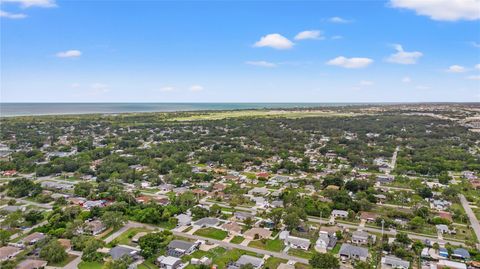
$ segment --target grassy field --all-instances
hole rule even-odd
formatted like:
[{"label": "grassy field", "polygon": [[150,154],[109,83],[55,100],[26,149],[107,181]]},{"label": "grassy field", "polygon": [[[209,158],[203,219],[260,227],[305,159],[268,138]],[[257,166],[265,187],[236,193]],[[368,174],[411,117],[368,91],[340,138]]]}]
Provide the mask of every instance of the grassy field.
[{"label": "grassy field", "polygon": [[77,256],[69,254],[67,258],[63,261],[59,263],[49,263],[48,266],[61,267],[63,267],[68,264],[76,258],[77,258]]},{"label": "grassy field", "polygon": [[311,252],[291,248],[288,252],[288,254],[299,257],[307,259],[309,259],[313,257],[313,253]]},{"label": "grassy field", "polygon": [[218,240],[222,240],[227,237],[228,233],[225,231],[214,228],[208,227],[210,228],[206,228],[200,229],[194,232],[194,234],[200,236],[214,239]]},{"label": "grassy field", "polygon": [[236,236],[230,240],[230,243],[239,244],[243,242],[244,241],[244,237],[240,236]]},{"label": "grassy field", "polygon": [[279,252],[283,250],[284,249],[284,245],[282,240],[278,239],[272,240],[268,240],[263,239],[259,240],[251,241],[248,246],[271,251]]},{"label": "grassy field", "polygon": [[174,117],[167,120],[172,121],[186,121],[209,120],[220,120],[230,118],[255,117],[268,117],[297,118],[312,117],[333,116],[349,116],[358,115],[360,114],[346,113],[340,113],[331,111],[321,110],[305,110],[299,111],[277,110],[241,110],[237,111],[216,111],[201,113],[193,114],[188,116],[184,116]]},{"label": "grassy field", "polygon": [[274,257],[271,257],[267,259],[264,266],[266,268],[276,268],[282,263],[286,263],[289,261],[287,260]]},{"label": "grassy field", "polygon": [[102,269],[103,265],[102,263],[94,262],[87,262],[83,261],[78,265],[78,269]]},{"label": "grassy field", "polygon": [[130,245],[132,244],[131,240],[133,236],[140,232],[147,232],[151,231],[151,230],[143,228],[131,228],[123,233],[118,237],[114,240],[117,244]]}]

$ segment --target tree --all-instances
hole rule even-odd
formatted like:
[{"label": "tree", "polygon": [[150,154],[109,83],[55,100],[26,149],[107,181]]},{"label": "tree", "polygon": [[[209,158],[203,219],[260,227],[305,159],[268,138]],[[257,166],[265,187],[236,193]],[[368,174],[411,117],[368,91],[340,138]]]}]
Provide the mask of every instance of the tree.
[{"label": "tree", "polygon": [[409,224],[410,228],[414,230],[418,229],[424,225],[425,225],[425,220],[421,217],[417,216],[410,220]]},{"label": "tree", "polygon": [[85,197],[89,196],[93,188],[93,186],[91,183],[87,182],[80,182],[74,186],[74,193],[78,196]]},{"label": "tree", "polygon": [[406,233],[402,232],[400,232],[396,234],[395,241],[401,244],[405,245],[409,245],[411,242],[411,240]]},{"label": "tree", "polygon": [[139,239],[139,244],[141,251],[141,255],[146,258],[149,258],[157,254],[158,251],[163,248],[171,241],[172,237],[172,233],[169,231],[162,231],[160,232],[154,233],[150,233],[144,236]]},{"label": "tree", "polygon": [[133,262],[133,258],[128,255],[124,255],[119,259],[115,260],[111,260],[106,263],[104,267],[106,269],[127,269],[132,262]]},{"label": "tree", "polygon": [[41,250],[40,253],[40,257],[46,260],[51,263],[58,263],[64,261],[68,256],[68,255],[65,250],[60,244],[57,240],[53,239],[54,240],[50,240]]},{"label": "tree", "polygon": [[331,254],[329,253],[315,253],[309,262],[310,264],[313,268],[326,269],[336,269],[340,268],[339,262],[337,258]]},{"label": "tree", "polygon": [[4,222],[3,220],[3,225],[4,225],[10,228],[14,228],[19,226],[21,221],[23,217],[21,211],[16,211],[11,213],[6,216]]},{"label": "tree", "polygon": [[104,223],[107,227],[111,227],[114,229],[116,229],[122,226],[126,221],[126,217],[120,212],[110,211],[108,211],[104,213],[101,218]]},{"label": "tree", "polygon": [[27,213],[26,213],[24,217],[26,221],[30,222],[33,225],[37,224],[41,219],[42,221],[44,217],[41,211],[33,210],[32,210]]},{"label": "tree", "polygon": [[10,238],[10,232],[6,230],[2,229],[0,229],[0,246],[6,245],[8,242]]},{"label": "tree", "polygon": [[[103,257],[103,255],[96,251],[104,245],[103,241],[97,239],[93,237],[89,237],[87,238],[81,239],[77,242],[79,248],[83,246],[83,249],[82,260],[87,261],[101,261]],[[81,241],[80,240],[84,240],[83,242]],[[75,247],[75,242],[74,245]]]},{"label": "tree", "polygon": [[372,265],[371,265],[367,262],[363,261],[359,261],[355,263],[354,268],[357,269],[372,269]]},{"label": "tree", "polygon": [[271,211],[268,215],[269,219],[270,218],[274,225],[274,227],[276,230],[279,226],[281,222],[283,214],[283,209],[281,208],[275,208],[271,210]]},{"label": "tree", "polygon": [[284,216],[284,223],[289,231],[291,231],[295,229],[299,226],[300,222],[300,218],[297,213],[293,212],[291,213],[289,213]]}]

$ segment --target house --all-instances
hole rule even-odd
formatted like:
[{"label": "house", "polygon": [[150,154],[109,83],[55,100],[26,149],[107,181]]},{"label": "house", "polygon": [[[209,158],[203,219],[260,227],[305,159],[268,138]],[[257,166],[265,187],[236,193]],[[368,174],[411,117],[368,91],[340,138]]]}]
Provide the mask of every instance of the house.
[{"label": "house", "polygon": [[251,195],[255,195],[264,196],[268,194],[269,192],[269,190],[265,187],[255,187],[249,191],[248,194]]},{"label": "house", "polygon": [[82,206],[84,208],[89,210],[95,207],[104,207],[106,205],[106,201],[104,200],[89,200],[85,202],[84,202]]},{"label": "house", "polygon": [[137,242],[141,239],[140,238],[148,234],[147,232],[139,232],[132,237],[132,242],[135,243],[139,243]]},{"label": "house", "polygon": [[440,247],[438,251],[438,255],[441,257],[448,258],[449,256],[448,250],[446,248],[442,247]]},{"label": "house", "polygon": [[254,215],[250,213],[246,212],[244,212],[238,211],[240,212],[235,212],[234,214],[234,218],[239,221],[244,221],[249,218],[252,219],[253,219]]},{"label": "house", "polygon": [[360,216],[359,218],[368,222],[375,222],[378,216],[378,214],[371,212],[362,211],[361,213],[360,211]]},{"label": "house", "polygon": [[341,259],[350,259],[357,260],[366,261],[368,257],[368,249],[363,247],[359,247],[344,243],[341,247],[339,251],[339,256],[340,254]]},{"label": "house", "polygon": [[200,242],[191,242],[180,240],[173,240],[168,244],[167,249],[167,254],[170,256],[176,257],[180,257],[184,255],[188,255],[192,253],[197,249],[200,244]]},{"label": "house", "polygon": [[233,264],[228,266],[228,269],[238,269],[248,265],[251,265],[254,269],[258,269],[262,267],[264,263],[264,260],[260,258],[248,255],[243,255]]},{"label": "house", "polygon": [[133,258],[133,260],[135,260],[139,259],[139,257],[140,249],[133,247],[125,245],[119,245],[110,249],[109,253],[113,260],[117,260],[120,259],[125,256],[129,256]]},{"label": "house", "polygon": [[3,207],[2,208],[1,206],[0,211],[4,212],[13,213],[11,212],[21,211],[25,211],[26,209],[26,207],[24,206],[8,205]]},{"label": "house", "polygon": [[440,224],[436,225],[436,227],[437,231],[443,234],[454,234],[457,232],[453,229],[451,230],[447,225],[443,224]]},{"label": "house", "polygon": [[168,192],[173,190],[175,186],[171,184],[161,184],[163,185],[159,185],[158,187],[160,190],[160,191],[164,192]]},{"label": "house", "polygon": [[348,212],[344,210],[334,210],[331,212],[331,216],[335,218],[347,218],[348,216]]},{"label": "house", "polygon": [[16,269],[41,269],[46,267],[47,265],[47,261],[35,259],[27,259],[25,260],[24,260],[17,265]]},{"label": "house", "polygon": [[452,214],[449,212],[442,211],[438,212],[438,217],[442,218],[443,219],[450,220],[448,221],[453,222]]},{"label": "house", "polygon": [[159,268],[166,269],[173,269],[182,268],[184,267],[182,263],[181,259],[177,258],[178,257],[166,256],[168,257],[163,256],[159,256],[156,261],[159,266]]},{"label": "house", "polygon": [[86,223],[84,229],[83,228],[83,233],[87,233],[95,236],[101,233],[106,230],[107,227],[106,226],[101,220],[93,220]]},{"label": "house", "polygon": [[453,250],[452,257],[455,258],[459,259],[468,260],[470,259],[470,254],[466,249],[462,248],[458,248]]},{"label": "house", "polygon": [[11,259],[21,252],[21,249],[16,247],[10,246],[3,246],[5,247],[0,247],[0,262],[2,262]]},{"label": "house", "polygon": [[286,237],[284,241],[285,245],[290,247],[293,248],[305,250],[308,250],[310,246],[310,240],[298,237],[292,236],[290,236],[290,235]]},{"label": "house", "polygon": [[71,250],[72,244],[71,245],[71,240],[67,239],[59,239],[57,240],[58,242],[67,252]]},{"label": "house", "polygon": [[251,229],[246,231],[244,234],[244,235],[246,238],[251,240],[264,239],[270,238],[270,237],[272,233],[271,231],[263,228],[262,228],[255,227]]},{"label": "house", "polygon": [[408,269],[410,266],[410,262],[408,261],[403,260],[394,256],[384,256],[386,257],[382,257],[381,262],[382,266],[380,267],[383,269]]},{"label": "house", "polygon": [[212,218],[207,217],[200,219],[193,223],[195,224],[192,225],[196,226],[201,227],[213,227],[217,226],[220,222],[217,218]]},{"label": "house", "polygon": [[269,204],[267,200],[263,197],[252,197],[251,200],[255,202],[255,206],[259,208],[268,208],[269,206]]},{"label": "house", "polygon": [[337,240],[336,236],[333,234],[329,234],[328,232],[320,231],[319,234],[319,236],[316,242],[315,247],[317,251],[324,253],[328,250],[330,250],[334,248],[336,244]]},{"label": "house", "polygon": [[23,238],[20,243],[21,243],[25,245],[32,245],[45,238],[45,236],[43,233],[35,232]]},{"label": "house", "polygon": [[192,260],[189,262],[193,265],[207,265],[207,266],[211,264],[212,263],[212,259],[205,256],[199,259],[195,258],[190,259]]},{"label": "house", "polygon": [[445,211],[446,210],[451,206],[451,202],[445,200],[441,200],[433,199],[430,204],[431,208],[441,211]]},{"label": "house", "polygon": [[467,269],[467,268],[466,264],[458,262],[446,260],[441,260],[435,265],[437,266],[432,268],[435,269]]},{"label": "house", "polygon": [[231,235],[237,235],[241,233],[242,229],[242,228],[238,223],[234,222],[230,222],[222,225],[221,228],[226,231]]},{"label": "house", "polygon": [[62,183],[50,181],[45,181],[41,182],[41,188],[52,189],[61,190],[66,191],[71,190],[75,187],[73,186],[75,185],[71,184]]},{"label": "house", "polygon": [[186,214],[180,214],[176,216],[177,221],[178,219],[177,226],[177,227],[186,226],[190,225],[192,220],[191,216]]},{"label": "house", "polygon": [[359,245],[361,245],[368,244],[369,242],[370,235],[367,232],[358,230],[352,233],[352,237],[351,239],[352,243]]},{"label": "house", "polygon": [[385,174],[386,175],[379,175],[376,177],[376,181],[381,184],[384,184],[393,182],[394,178],[394,176],[393,175],[389,175]]}]

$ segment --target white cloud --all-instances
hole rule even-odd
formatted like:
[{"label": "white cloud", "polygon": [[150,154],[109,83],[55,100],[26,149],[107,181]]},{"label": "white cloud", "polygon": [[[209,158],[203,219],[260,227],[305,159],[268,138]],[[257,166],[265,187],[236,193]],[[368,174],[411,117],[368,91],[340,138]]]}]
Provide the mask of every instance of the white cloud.
[{"label": "white cloud", "polygon": [[334,35],[336,36],[332,36],[331,39],[334,40],[343,39],[343,36],[339,35]]},{"label": "white cloud", "polygon": [[321,31],[317,30],[307,30],[299,33],[293,38],[296,40],[314,39],[320,40],[325,38],[321,36]]},{"label": "white cloud", "polygon": [[388,62],[400,64],[416,64],[417,60],[423,55],[422,53],[417,51],[409,52],[404,51],[402,46],[398,44],[395,44],[394,47],[397,52],[391,55],[386,59]]},{"label": "white cloud", "polygon": [[344,23],[349,23],[352,21],[336,16],[334,17],[332,17],[328,19],[329,22],[334,23],[341,23],[346,24]]},{"label": "white cloud", "polygon": [[160,91],[163,92],[170,92],[175,90],[176,89],[172,86],[167,86],[160,88]]},{"label": "white cloud", "polygon": [[474,67],[475,69],[480,70],[480,64],[476,64]]},{"label": "white cloud", "polygon": [[75,58],[81,56],[81,51],[77,50],[66,50],[68,51],[58,52],[56,55],[57,57],[62,58]]},{"label": "white cloud", "polygon": [[48,8],[55,7],[57,6],[54,0],[1,0],[0,2],[18,3],[24,8],[35,7],[39,7]]},{"label": "white cloud", "polygon": [[193,92],[198,92],[204,90],[204,87],[200,85],[193,85],[188,89]]},{"label": "white cloud", "polygon": [[405,83],[409,83],[413,80],[411,78],[407,76],[407,77],[402,78],[402,82]]},{"label": "white cloud", "polygon": [[471,44],[471,45],[476,48],[480,48],[480,43],[478,42],[473,41],[469,43]]},{"label": "white cloud", "polygon": [[294,43],[285,37],[277,33],[273,33],[275,34],[269,34],[265,36],[264,36],[258,41],[254,44],[254,47],[269,47],[280,50],[289,49],[293,47]]},{"label": "white cloud", "polygon": [[472,80],[480,80],[480,75],[470,75],[472,76],[468,76],[467,79]]},{"label": "white cloud", "polygon": [[359,85],[362,86],[371,86],[375,83],[373,81],[363,80],[359,82]]},{"label": "white cloud", "polygon": [[447,72],[454,73],[461,73],[466,71],[465,67],[458,65],[454,65],[450,66],[447,70]]},{"label": "white cloud", "polygon": [[245,64],[250,65],[262,67],[266,67],[270,68],[278,66],[274,63],[265,61],[248,61],[246,62],[245,63]]},{"label": "white cloud", "polygon": [[373,63],[373,60],[369,58],[348,58],[341,56],[339,56],[327,62],[326,64],[329,65],[337,66],[347,68],[362,68],[366,67],[372,63]]},{"label": "white cloud", "polygon": [[417,88],[415,89],[422,90],[427,90],[431,88],[429,86],[419,85],[415,87]]},{"label": "white cloud", "polygon": [[467,20],[476,20],[480,19],[480,0],[391,0],[392,7],[409,9],[414,10],[418,14],[427,16],[434,20],[448,21]]},{"label": "white cloud", "polygon": [[78,83],[73,83],[69,86],[72,88],[79,88],[81,85]]},{"label": "white cloud", "polygon": [[4,18],[13,19],[22,19],[27,17],[27,15],[22,13],[14,13],[6,12],[2,10],[0,10],[0,17]]},{"label": "white cloud", "polygon": [[109,85],[102,83],[98,83],[98,82],[90,85],[90,91],[86,94],[91,95],[98,95],[106,93],[110,91],[110,89]]}]

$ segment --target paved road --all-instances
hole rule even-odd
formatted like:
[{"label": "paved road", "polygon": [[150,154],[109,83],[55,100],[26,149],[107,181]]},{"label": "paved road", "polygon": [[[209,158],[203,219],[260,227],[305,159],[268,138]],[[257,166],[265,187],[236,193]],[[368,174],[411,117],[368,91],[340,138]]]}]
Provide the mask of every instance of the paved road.
[{"label": "paved road", "polygon": [[27,234],[32,230],[37,227],[39,227],[47,224],[49,222],[46,220],[37,224],[22,231],[14,234],[10,236],[10,240],[13,240],[18,237],[24,234]]},{"label": "paved road", "polygon": [[31,201],[20,198],[17,198],[5,196],[5,199],[15,199],[15,200],[28,205],[31,205],[42,208],[49,210],[51,210],[53,206],[50,204],[46,204],[38,203]]},{"label": "paved road", "polygon": [[[427,236],[409,233],[407,233],[410,239],[425,240],[427,239],[434,243],[437,237],[433,235],[431,236]],[[363,228],[361,230],[377,233],[382,233],[381,229],[369,227],[368,226]],[[357,225],[342,223],[338,223],[338,225],[340,225],[346,228],[353,229],[357,229],[360,227]],[[308,221],[324,224],[328,224],[328,221],[320,219],[314,218],[308,218]],[[464,245],[464,242],[455,241],[451,240],[443,240],[442,244],[443,243],[449,242],[450,244],[460,246]],[[390,235],[396,235],[396,232],[388,230],[384,230],[384,233]]]},{"label": "paved road", "polygon": [[[479,222],[471,208],[467,200],[463,194],[458,194],[459,198],[462,205],[470,221],[471,226],[474,231],[478,241],[480,242],[480,226]],[[477,245],[477,248],[479,248],[479,245]]]},{"label": "paved road", "polygon": [[394,170],[396,165],[397,158],[398,152],[400,148],[401,147],[397,146],[394,152],[392,157],[390,166],[392,170]]},{"label": "paved road", "polygon": [[66,269],[76,269],[78,268],[78,264],[83,260],[81,260],[82,252],[76,251],[70,251],[67,253],[77,256],[76,258],[69,263],[63,267],[59,267],[47,266],[46,269],[55,269],[59,268]]},{"label": "paved road", "polygon": [[[210,242],[226,248],[233,248],[240,249],[248,251],[265,255],[273,256],[279,258],[290,260],[302,263],[308,264],[308,259],[304,259],[299,257],[292,256],[284,253],[276,252],[269,251],[250,247],[231,243],[213,239],[203,237],[182,232],[170,230],[174,235],[191,239],[198,240],[202,240]],[[149,229],[155,230],[156,229],[161,230],[165,230],[156,226],[130,221],[128,221],[126,225],[103,241],[107,242],[107,243],[112,241],[121,234],[131,228],[139,227],[143,227]]]}]

